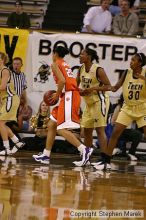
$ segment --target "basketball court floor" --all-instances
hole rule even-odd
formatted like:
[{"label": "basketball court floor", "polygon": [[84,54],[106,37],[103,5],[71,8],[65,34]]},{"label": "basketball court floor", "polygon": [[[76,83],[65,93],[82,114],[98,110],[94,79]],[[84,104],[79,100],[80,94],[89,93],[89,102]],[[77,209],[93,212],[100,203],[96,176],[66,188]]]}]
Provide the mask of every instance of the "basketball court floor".
[{"label": "basketball court floor", "polygon": [[[92,166],[82,167],[77,167],[73,166],[72,162],[79,159],[79,155],[59,154],[52,154],[51,163],[49,166],[35,162],[32,157],[33,152],[21,151],[16,154],[15,157],[0,157],[0,220],[61,220],[80,219],[84,220],[91,219],[146,219],[146,162],[132,162],[124,160],[112,160],[112,164],[113,170],[109,172],[97,171]],[[92,162],[96,161],[96,157],[92,157]],[[111,213],[111,217],[109,217],[109,212]]]}]

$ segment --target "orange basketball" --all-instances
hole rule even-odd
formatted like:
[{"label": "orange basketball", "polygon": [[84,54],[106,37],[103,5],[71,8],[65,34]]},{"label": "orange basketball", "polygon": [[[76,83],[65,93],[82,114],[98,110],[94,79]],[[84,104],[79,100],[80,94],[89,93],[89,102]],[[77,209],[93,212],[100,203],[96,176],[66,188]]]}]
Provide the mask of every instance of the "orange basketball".
[{"label": "orange basketball", "polygon": [[54,90],[50,90],[46,92],[45,93],[43,99],[45,103],[49,106],[53,106],[57,104],[59,100],[59,97],[56,101],[52,100],[52,94],[56,93],[56,91]]}]

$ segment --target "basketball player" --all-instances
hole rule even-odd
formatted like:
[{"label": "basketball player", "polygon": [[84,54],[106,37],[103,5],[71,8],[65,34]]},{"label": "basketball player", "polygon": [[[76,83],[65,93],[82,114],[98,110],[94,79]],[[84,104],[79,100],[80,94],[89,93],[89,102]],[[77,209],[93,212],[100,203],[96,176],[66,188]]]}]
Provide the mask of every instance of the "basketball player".
[{"label": "basketball player", "polygon": [[107,150],[106,151],[105,158],[104,162],[102,159],[99,163],[93,165],[95,168],[100,170],[107,169],[108,169],[107,165],[110,164],[110,160],[112,155],[113,150],[116,146],[118,139],[126,127],[127,127],[134,121],[136,122],[138,127],[143,127],[145,137],[146,135],[146,69],[143,67],[146,63],[146,58],[144,54],[142,53],[136,53],[132,58],[130,64],[130,68],[127,70],[125,72],[115,86],[112,87],[112,91],[115,92],[122,86],[124,101],[124,103],[118,116],[112,133],[111,137],[109,141]]},{"label": "basketball player", "polygon": [[76,79],[73,74],[69,66],[63,58],[69,53],[68,49],[61,46],[59,46],[54,49],[53,54],[53,60],[52,69],[57,86],[57,91],[53,97],[54,101],[60,97],[60,101],[59,106],[54,108],[48,124],[48,131],[47,138],[46,147],[41,155],[33,155],[35,160],[42,163],[49,164],[50,160],[50,155],[53,144],[55,139],[56,133],[57,128],[57,134],[64,137],[68,142],[77,147],[82,156],[81,166],[85,165],[88,161],[92,151],[90,148],[85,147],[69,129],[76,129],[80,128],[80,115],[79,117],[80,109],[80,97],[79,90],[77,86]]},{"label": "basketball player", "polygon": [[[104,70],[98,63],[99,59],[95,50],[87,48],[88,49],[82,50],[82,51],[80,55],[80,62],[82,65],[79,70],[79,74],[77,80],[78,82],[78,86],[80,83],[81,87],[81,93],[85,102],[85,106],[82,117],[81,122],[81,126],[84,130],[84,144],[89,147],[92,147],[93,142],[93,138],[92,134],[94,129],[96,130],[101,150],[101,156],[103,157],[105,150],[107,147],[107,140],[105,132],[105,127],[107,122],[107,118],[109,107],[110,102],[109,101],[109,96],[106,91],[110,90],[111,86],[110,82]],[[75,162],[73,163],[79,166],[80,166],[80,162]],[[94,59],[97,63],[93,63]]]},{"label": "basketball player", "polygon": [[[16,93],[14,88],[14,84],[12,75],[10,71],[5,65],[5,64],[7,61],[7,56],[2,52],[0,52],[0,95],[1,99],[0,108],[0,134],[2,138],[3,142],[4,150],[0,152],[0,155],[9,155],[14,153],[18,150],[17,149],[23,146],[23,142],[19,142],[19,140],[14,134],[10,128],[6,125],[6,122],[15,120],[16,122],[16,118],[17,110],[19,106],[19,98]],[[13,151],[10,150],[9,137],[15,145],[12,150]]]}]

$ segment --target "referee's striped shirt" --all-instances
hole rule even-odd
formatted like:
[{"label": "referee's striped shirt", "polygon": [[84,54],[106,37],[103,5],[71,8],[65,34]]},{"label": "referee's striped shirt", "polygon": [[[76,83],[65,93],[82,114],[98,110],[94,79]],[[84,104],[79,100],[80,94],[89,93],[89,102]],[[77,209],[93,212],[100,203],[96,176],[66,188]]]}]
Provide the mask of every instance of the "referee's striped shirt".
[{"label": "referee's striped shirt", "polygon": [[21,96],[24,89],[25,90],[27,87],[26,77],[25,74],[23,72],[19,73],[17,73],[14,71],[12,71],[12,72],[14,83],[15,90],[18,96]]}]

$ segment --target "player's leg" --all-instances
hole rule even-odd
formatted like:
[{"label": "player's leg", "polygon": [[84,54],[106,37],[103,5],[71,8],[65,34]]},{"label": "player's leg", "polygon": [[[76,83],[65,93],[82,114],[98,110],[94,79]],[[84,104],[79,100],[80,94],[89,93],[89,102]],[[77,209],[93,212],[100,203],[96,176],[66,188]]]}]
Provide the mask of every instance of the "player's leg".
[{"label": "player's leg", "polygon": [[84,128],[84,142],[85,146],[92,147],[93,145],[93,128]]},{"label": "player's leg", "polygon": [[[16,121],[17,110],[19,105],[20,101],[19,97],[16,95],[12,96],[14,97],[9,97],[4,99],[2,103],[2,105],[0,111],[0,133],[3,140],[3,144],[6,150],[0,152],[0,156],[1,155],[11,154],[9,140],[9,134],[12,135],[13,137],[11,130],[10,128],[9,130],[6,124],[7,121],[11,121],[12,120]],[[11,134],[10,133],[11,131]]]},{"label": "player's leg", "polygon": [[42,153],[40,153],[37,155],[33,155],[33,158],[38,162],[44,163],[45,164],[49,164],[50,162],[50,156],[52,147],[55,139],[57,126],[57,121],[58,107],[55,107],[52,112],[50,118],[50,119],[47,126],[48,130],[47,135],[46,146]]},{"label": "player's leg", "polygon": [[131,142],[131,146],[128,152],[128,157],[131,158],[129,159],[134,161],[138,159],[136,155],[135,155],[137,147],[138,147],[138,145],[142,139],[142,134],[139,130],[135,129],[128,129],[124,130],[127,132],[127,137],[126,142]]},{"label": "player's leg", "polygon": [[[90,134],[90,143],[91,145],[92,137],[91,131],[89,129],[94,128],[96,129],[97,136],[99,143],[101,154],[101,159],[95,163],[91,164],[94,165],[100,162],[101,163],[103,162],[104,152],[106,151],[107,147],[107,138],[105,132],[105,127],[107,123],[107,118],[109,106],[109,97],[105,97],[107,98],[104,98],[104,102],[103,100],[96,102],[93,106],[86,108],[86,114],[84,119],[83,117],[84,127],[86,127],[87,131],[86,133],[88,133],[88,129],[90,132],[86,137],[85,140],[87,139],[87,142]],[[88,117],[88,121],[87,119]],[[87,146],[89,146],[88,144]],[[84,114],[83,115],[84,117]]]},{"label": "player's leg", "polygon": [[79,161],[78,165],[81,166],[85,165],[88,161],[91,154],[91,149],[88,148],[79,141],[78,138],[70,131],[66,129],[76,129],[80,128],[80,96],[78,91],[69,91],[71,92],[66,92],[60,103],[58,110],[58,115],[57,122],[58,124],[57,129],[57,133],[62,136],[70,143],[76,147],[77,147],[79,151],[82,156],[82,159],[83,160]]},{"label": "player's leg", "polygon": [[16,153],[17,151],[25,145],[25,143],[20,141],[18,138],[7,125],[6,127],[8,135],[8,136],[12,141],[14,144],[14,146],[11,151],[12,154]]},{"label": "player's leg", "polygon": [[74,146],[77,147],[82,157],[82,160],[81,161],[77,161],[73,162],[74,164],[78,166],[82,166],[86,165],[89,160],[92,153],[93,149],[90,148],[85,146],[85,145],[81,143],[77,137],[70,131],[66,129],[60,129],[58,130],[57,131],[57,132],[59,135],[63,137],[70,143]]},{"label": "player's leg", "polygon": [[92,147],[93,143],[93,135],[92,137],[94,126],[94,119],[90,113],[92,107],[85,106],[82,116],[81,121],[81,126],[83,129],[84,133],[83,137],[84,135],[84,142],[85,146]]},{"label": "player's leg", "polygon": [[7,128],[5,124],[7,122],[5,121],[0,120],[0,132],[1,138],[2,136],[4,150],[0,151],[0,155],[10,155],[11,153],[9,141],[8,137]]},{"label": "player's leg", "polygon": [[134,119],[125,113],[126,112],[121,111],[119,114],[113,129],[112,134],[109,140],[107,148],[103,154],[103,156],[104,160],[102,164],[99,164],[95,165],[95,168],[100,170],[107,169],[108,169],[108,166],[106,165],[110,165],[110,162],[113,150],[115,148],[119,138],[122,133],[125,129],[133,120]]}]

